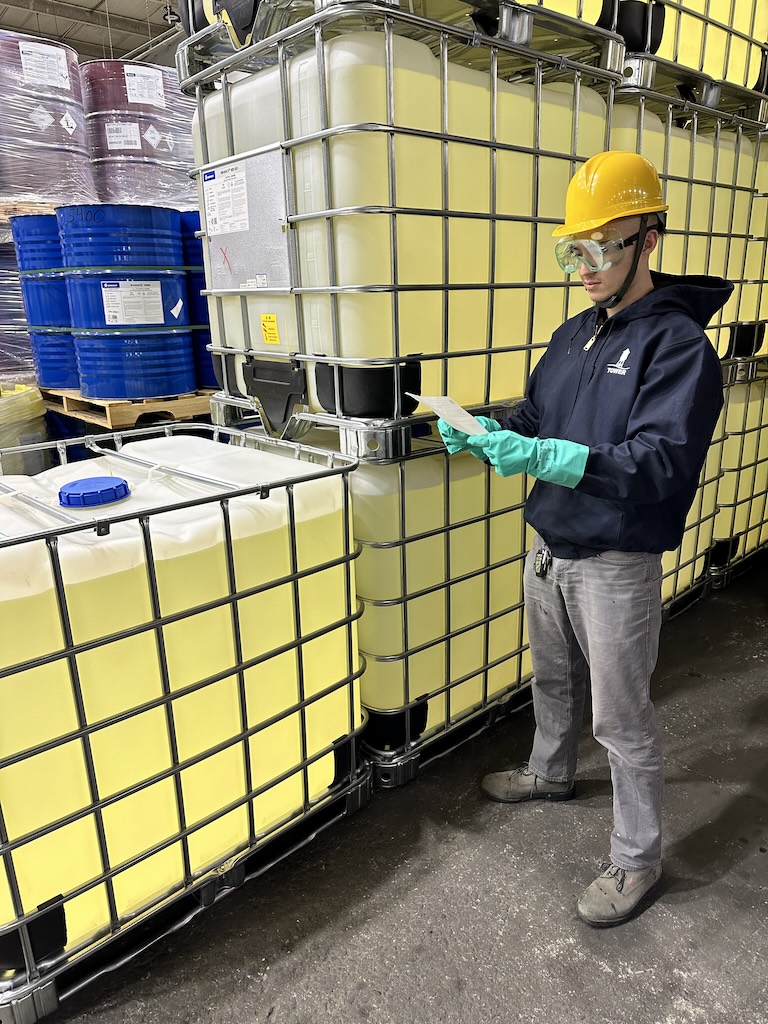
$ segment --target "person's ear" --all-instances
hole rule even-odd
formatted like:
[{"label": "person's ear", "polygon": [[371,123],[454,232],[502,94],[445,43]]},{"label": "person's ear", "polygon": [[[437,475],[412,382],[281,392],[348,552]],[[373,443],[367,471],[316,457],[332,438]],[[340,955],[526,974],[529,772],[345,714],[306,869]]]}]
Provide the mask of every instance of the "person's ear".
[{"label": "person's ear", "polygon": [[645,237],[642,252],[643,255],[649,255],[654,251],[658,244],[660,236],[658,231],[654,228],[649,228]]}]

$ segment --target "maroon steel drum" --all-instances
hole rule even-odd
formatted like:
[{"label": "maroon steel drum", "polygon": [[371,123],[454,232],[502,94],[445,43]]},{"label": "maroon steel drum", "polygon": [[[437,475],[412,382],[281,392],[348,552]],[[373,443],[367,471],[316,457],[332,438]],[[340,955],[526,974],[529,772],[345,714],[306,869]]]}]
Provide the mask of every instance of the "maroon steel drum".
[{"label": "maroon steel drum", "polygon": [[122,60],[103,60],[85,62],[80,68],[92,165],[99,199],[104,202],[170,206],[180,209],[193,209],[197,207],[195,187],[188,175],[194,163],[191,130],[194,101],[180,92],[175,71],[169,68]]},{"label": "maroon steel drum", "polygon": [[32,203],[93,202],[96,198],[89,156],[77,54],[70,46],[19,33],[0,30],[0,64],[3,80],[0,98],[0,202],[8,204]]}]

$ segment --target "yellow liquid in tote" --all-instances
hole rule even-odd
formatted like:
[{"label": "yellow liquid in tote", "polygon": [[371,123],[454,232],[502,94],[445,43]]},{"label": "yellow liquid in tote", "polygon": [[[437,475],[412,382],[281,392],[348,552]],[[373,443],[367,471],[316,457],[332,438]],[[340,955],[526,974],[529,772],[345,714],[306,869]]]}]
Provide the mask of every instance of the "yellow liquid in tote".
[{"label": "yellow liquid in tote", "polygon": [[690,184],[692,158],[691,154],[692,138],[689,130],[675,127],[670,128],[668,142],[666,126],[659,116],[648,110],[641,111],[633,105],[620,103],[614,106],[610,148],[641,153],[657,167],[662,178],[665,199],[669,206],[667,214],[667,226],[671,233],[662,240],[661,269],[665,272],[675,274],[686,273],[685,243],[693,206],[691,198],[693,188]]},{"label": "yellow liquid in tote", "polygon": [[[742,285],[740,290],[739,319],[747,322],[759,319],[765,319],[768,314],[768,290],[765,285],[766,275],[766,236],[768,232],[768,146],[768,140],[761,138],[755,149],[755,185],[756,193],[752,199],[750,218],[750,238],[747,242],[746,270],[744,276],[749,283]],[[768,336],[767,336],[758,354],[768,354]]]},{"label": "yellow liquid in tote", "polygon": [[[455,456],[446,462],[443,455],[406,459],[398,466],[361,465],[352,478],[354,532],[363,549],[358,566],[358,589],[366,608],[360,624],[360,645],[368,660],[362,683],[362,703],[376,710],[393,710],[459,679],[465,680],[429,700],[426,733],[456,720],[480,704],[484,695],[484,670],[486,663],[486,627],[480,621],[488,614],[500,613],[492,654],[498,659],[516,649],[520,635],[511,628],[503,638],[501,616],[513,602],[509,594],[521,589],[521,562],[485,574],[484,567],[497,563],[517,551],[522,542],[520,502],[521,482],[496,477],[470,455]],[[487,696],[509,689],[517,680],[518,665],[510,661],[497,667]],[[494,519],[471,522],[495,509],[507,511]],[[400,539],[404,542],[391,547],[375,547],[375,537],[380,544]],[[413,655],[405,653],[422,645],[431,645]],[[506,587],[496,585],[504,571]],[[458,635],[448,639],[448,633],[462,630]],[[485,546],[488,530],[490,549]]]},{"label": "yellow liquid in tote", "polygon": [[714,540],[718,492],[721,482],[720,474],[723,464],[725,414],[723,410],[713,433],[713,440],[708,449],[694,501],[686,519],[685,530],[680,547],[674,551],[664,553],[662,560],[664,575],[662,583],[662,600],[668,601],[682,593],[702,576],[705,570],[707,553]]},{"label": "yellow liquid in tote", "polygon": [[[166,625],[162,630],[172,704],[144,708],[164,693],[154,630],[85,651],[75,656],[87,724],[105,723],[89,735],[97,792],[103,800],[156,777],[157,781],[105,807],[102,818],[111,869],[178,834],[182,808],[187,826],[218,815],[188,838],[190,866],[195,874],[248,845],[247,792],[288,771],[292,776],[253,800],[256,831],[287,819],[303,806],[301,735],[310,758],[358,726],[360,696],[345,683],[303,711],[291,711],[297,701],[296,657],[269,658],[245,674],[246,710],[242,709],[236,675],[226,673],[235,663],[231,610],[224,605]],[[77,738],[42,752],[39,744],[77,732],[78,718],[66,660],[31,668],[0,682],[4,710],[0,756],[33,750],[29,757],[0,770],[0,799],[10,839],[17,839],[92,805],[84,740]],[[59,538],[62,573],[74,643],[86,642],[152,619],[144,554],[136,522],[115,525],[103,539],[89,531]],[[219,503],[150,517],[161,615],[171,615],[229,594]],[[64,647],[45,548],[38,542],[0,552],[5,584],[0,594],[3,662],[9,666]],[[20,846],[12,855],[25,912],[102,875],[94,814]],[[321,639],[303,644],[303,696],[311,696],[350,675],[346,627],[333,627],[347,612],[342,566],[306,577],[297,587],[303,634],[319,630]],[[267,499],[243,498],[231,500],[234,563],[238,588],[271,582],[289,572],[285,489],[277,487]],[[256,480],[280,480],[314,471],[308,464],[193,438],[174,438],[125,446],[125,451],[245,486]],[[116,470],[130,480],[133,496],[102,511],[102,515],[168,504],[202,493],[199,487],[102,459],[66,466],[34,478],[8,478],[16,487],[54,505],[62,481]],[[306,570],[345,552],[340,480],[336,477],[295,485],[298,568]],[[114,889],[118,915],[133,914],[185,882],[180,841],[115,875]],[[241,602],[243,658],[259,657],[296,638],[288,584]],[[110,924],[103,884],[65,904],[70,946]],[[307,769],[306,797],[319,800],[334,777],[334,756],[329,752]],[[0,530],[17,536],[42,528],[37,511],[24,523],[17,508],[0,508]],[[285,719],[251,738],[252,779],[246,780],[242,729],[285,711]],[[168,716],[172,717],[179,761],[201,758],[181,771],[181,808],[169,773],[173,763]],[[177,692],[218,673],[224,678],[183,695]],[[264,618],[271,593],[276,596],[265,628]],[[239,800],[240,806],[222,815],[223,807]],[[137,711],[120,722],[113,716]]]},{"label": "yellow liquid in tote", "polygon": [[[768,40],[768,5],[761,3],[742,3],[737,0],[732,9],[731,25],[734,29],[750,37],[758,43]],[[754,88],[758,80],[762,56],[760,46],[748,43],[744,57],[744,44],[732,37],[732,44],[736,60],[743,60],[746,67],[744,82],[748,88]],[[736,80],[729,75],[730,82]]]},{"label": "yellow liquid in tote", "polygon": [[[664,6],[664,26],[662,38],[657,55],[669,61],[697,70],[702,70],[705,24],[704,19],[689,13]],[[705,15],[708,0],[686,0],[685,6],[690,11]],[[708,57],[710,66],[718,59],[717,41],[712,39],[713,51]],[[722,72],[714,76],[720,80]],[[719,55],[722,68],[722,50]],[[708,46],[711,40],[707,37]]]},{"label": "yellow liquid in tote", "polygon": [[[555,83],[541,88],[539,107],[539,134],[536,138],[536,90],[530,86],[511,86],[499,93],[497,137],[500,144],[521,145],[563,156],[537,156],[500,150],[497,154],[497,214],[511,216],[562,219],[566,191],[572,172],[570,157],[572,151],[585,158],[605,149],[606,105],[597,92],[584,86],[576,92],[569,83]],[[496,226],[496,281],[524,284],[524,288],[496,290],[494,302],[494,343],[498,345],[546,343],[565,317],[577,311],[572,302],[581,300],[579,290],[570,288],[556,262],[550,226],[499,220]],[[528,374],[526,352],[493,357],[492,398],[506,398],[524,392]],[[570,294],[570,308],[566,308],[566,293]],[[529,317],[533,328],[528,332]]]},{"label": "yellow liquid in tote", "polygon": [[757,380],[744,384],[731,384],[726,391],[725,429],[729,435],[724,442],[723,455],[723,475],[719,483],[717,503],[720,508],[715,525],[716,539],[728,539],[739,536],[738,556],[746,554],[747,530],[756,523],[750,520],[754,496],[761,490],[762,468],[757,466],[762,432],[761,426],[768,418],[766,411],[766,380]]}]

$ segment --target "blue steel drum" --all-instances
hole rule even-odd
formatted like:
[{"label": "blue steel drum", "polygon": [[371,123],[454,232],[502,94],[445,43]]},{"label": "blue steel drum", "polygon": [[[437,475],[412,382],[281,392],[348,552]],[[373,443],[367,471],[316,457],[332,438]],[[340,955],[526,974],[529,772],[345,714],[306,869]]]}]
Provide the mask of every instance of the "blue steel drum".
[{"label": "blue steel drum", "polygon": [[187,330],[159,330],[155,331],[123,329],[119,331],[73,331],[80,377],[80,389],[84,397],[104,399],[139,399],[178,395],[196,391],[196,384],[191,333]]},{"label": "blue steel drum", "polygon": [[63,267],[62,253],[56,214],[39,215],[27,215],[12,217],[10,223],[17,259],[18,266],[21,271],[54,269]]},{"label": "blue steel drum", "polygon": [[211,334],[208,328],[194,328],[192,332],[193,349],[196,379],[198,388],[216,388],[220,386],[214,370],[214,363],[212,354],[206,349],[211,342]]},{"label": "blue steel drum", "polygon": [[58,330],[40,331],[33,329],[29,332],[37,385],[46,388],[79,389],[80,382],[73,336],[70,332]]},{"label": "blue steel drum", "polygon": [[183,211],[180,215],[181,232],[185,266],[191,267],[203,267],[203,251],[202,240],[195,237],[195,233],[201,229],[200,215],[198,211]]},{"label": "blue steel drum", "polygon": [[182,270],[142,269],[104,269],[66,270],[66,281],[72,324],[75,330],[105,328],[172,328],[185,327],[190,323],[185,274]]},{"label": "blue steel drum", "polygon": [[71,327],[71,320],[69,302],[65,276],[62,271],[27,271],[20,274],[20,283],[27,321],[33,327]]},{"label": "blue steel drum", "polygon": [[207,298],[200,293],[206,286],[204,270],[187,270],[186,274],[187,278],[190,323],[196,325],[209,325],[209,311]]},{"label": "blue steel drum", "polygon": [[184,258],[179,211],[164,207],[138,206],[119,204],[77,205],[59,207],[56,212],[65,267],[102,267],[125,266],[148,267],[172,267],[184,265]]}]

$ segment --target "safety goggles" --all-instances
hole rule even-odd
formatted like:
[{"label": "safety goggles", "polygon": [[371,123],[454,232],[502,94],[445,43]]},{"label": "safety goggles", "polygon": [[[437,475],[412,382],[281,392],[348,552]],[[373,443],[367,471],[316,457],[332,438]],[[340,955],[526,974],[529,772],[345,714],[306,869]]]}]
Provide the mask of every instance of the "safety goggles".
[{"label": "safety goggles", "polygon": [[558,242],[555,247],[555,256],[560,267],[565,273],[570,274],[578,270],[582,262],[590,272],[598,272],[610,269],[622,261],[626,250],[638,241],[640,234],[636,233],[627,238],[622,238],[618,231],[610,229],[594,231],[590,237],[567,237]]}]

